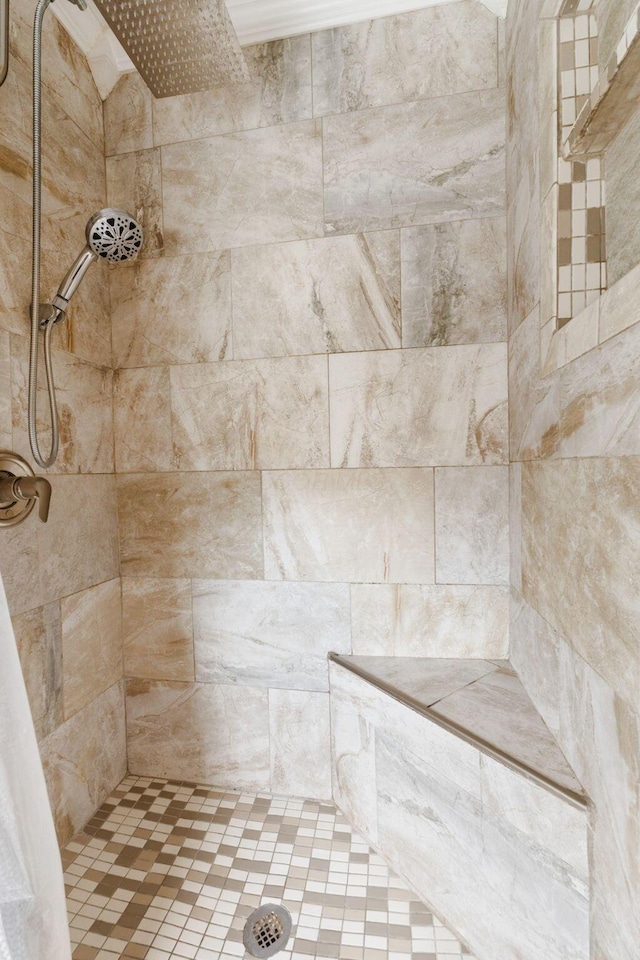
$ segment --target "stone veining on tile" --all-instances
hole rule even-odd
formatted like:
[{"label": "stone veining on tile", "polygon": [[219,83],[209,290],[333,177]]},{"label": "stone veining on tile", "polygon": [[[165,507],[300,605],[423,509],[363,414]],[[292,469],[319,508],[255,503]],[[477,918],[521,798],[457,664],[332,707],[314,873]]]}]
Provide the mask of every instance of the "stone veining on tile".
[{"label": "stone veining on tile", "polygon": [[339,115],[324,119],[324,158],[325,214],[328,231],[341,233],[502,215],[504,211],[504,98],[501,91],[482,91]]},{"label": "stone veining on tile", "polygon": [[450,5],[442,5],[319,32],[312,35],[314,78],[314,116],[336,114],[384,105],[495,87],[497,82],[497,34],[495,18],[479,4],[464,0]]},{"label": "stone veining on tile", "polygon": [[506,241],[505,222],[503,218],[487,218],[409,228],[402,230],[402,264],[403,284],[402,307],[402,347],[424,347],[466,343],[494,342],[506,340]]},{"label": "stone veining on tile", "polygon": [[193,584],[193,606],[196,666],[196,678],[201,681],[320,691],[328,689],[327,654],[332,651],[351,652],[349,589],[345,584],[285,583],[196,580]]},{"label": "stone veining on tile", "polygon": [[365,353],[330,357],[331,442],[331,461],[333,467],[378,467],[505,463],[507,456],[507,377],[505,344],[482,344],[439,348]]},{"label": "stone veining on tile", "polygon": [[379,349],[400,346],[400,256],[398,231],[383,232],[233,250],[232,262],[234,315],[233,348],[235,358]]},{"label": "stone veining on tile", "polygon": [[328,388],[326,359],[319,357],[294,357],[179,366],[171,367],[172,433],[176,466],[183,470],[245,470],[281,468],[298,469],[329,466]]},{"label": "stone veining on tile", "polygon": [[126,677],[148,679],[190,681],[195,680],[191,581],[184,579],[131,578],[125,576],[122,580],[122,599],[124,634],[124,673]]},{"label": "stone veining on tile", "polygon": [[432,583],[434,576],[433,541],[433,471],[426,469],[397,470],[311,471],[269,472],[263,476],[264,500],[265,573],[267,579],[351,582],[391,582]]}]

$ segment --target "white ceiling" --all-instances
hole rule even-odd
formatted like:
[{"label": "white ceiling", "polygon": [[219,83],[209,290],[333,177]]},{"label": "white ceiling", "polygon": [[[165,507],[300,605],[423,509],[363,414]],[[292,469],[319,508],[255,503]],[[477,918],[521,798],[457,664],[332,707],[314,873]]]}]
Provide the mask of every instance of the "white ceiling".
[{"label": "white ceiling", "polygon": [[[240,41],[244,45],[318,30],[449,2],[456,0],[227,0],[228,9]],[[87,57],[98,88],[103,98],[107,96],[121,75],[134,69],[129,58],[92,2],[88,0],[88,9],[82,13],[74,4],[60,0],[50,7]],[[508,0],[478,0],[496,15],[505,17]]]}]

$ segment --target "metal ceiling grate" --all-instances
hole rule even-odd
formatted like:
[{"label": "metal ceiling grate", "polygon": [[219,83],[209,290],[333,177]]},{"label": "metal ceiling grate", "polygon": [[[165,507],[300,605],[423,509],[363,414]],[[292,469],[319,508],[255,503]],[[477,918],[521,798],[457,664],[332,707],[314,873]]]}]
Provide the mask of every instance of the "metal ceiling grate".
[{"label": "metal ceiling grate", "polygon": [[224,0],[94,0],[155,97],[160,98],[205,90],[226,83],[242,83],[250,79],[247,66]]}]

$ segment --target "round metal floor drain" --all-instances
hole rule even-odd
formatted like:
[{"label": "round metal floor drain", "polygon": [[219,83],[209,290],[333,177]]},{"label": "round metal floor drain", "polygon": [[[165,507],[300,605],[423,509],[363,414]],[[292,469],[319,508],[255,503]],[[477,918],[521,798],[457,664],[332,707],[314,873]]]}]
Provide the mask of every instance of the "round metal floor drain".
[{"label": "round metal floor drain", "polygon": [[284,949],[290,936],[292,925],[292,919],[286,908],[275,904],[268,903],[262,905],[251,914],[245,924],[243,939],[247,951],[254,957],[266,958],[274,955]]}]

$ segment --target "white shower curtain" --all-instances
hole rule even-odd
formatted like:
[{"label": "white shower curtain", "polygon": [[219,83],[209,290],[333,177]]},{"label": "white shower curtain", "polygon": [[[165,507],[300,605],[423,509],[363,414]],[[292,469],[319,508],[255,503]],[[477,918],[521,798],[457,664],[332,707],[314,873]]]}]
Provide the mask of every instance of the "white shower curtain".
[{"label": "white shower curtain", "polygon": [[70,960],[71,956],[61,862],[34,729],[3,586],[0,577],[0,960]]}]

